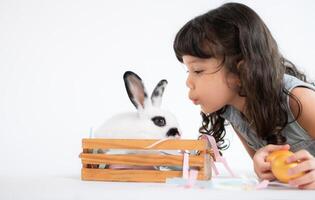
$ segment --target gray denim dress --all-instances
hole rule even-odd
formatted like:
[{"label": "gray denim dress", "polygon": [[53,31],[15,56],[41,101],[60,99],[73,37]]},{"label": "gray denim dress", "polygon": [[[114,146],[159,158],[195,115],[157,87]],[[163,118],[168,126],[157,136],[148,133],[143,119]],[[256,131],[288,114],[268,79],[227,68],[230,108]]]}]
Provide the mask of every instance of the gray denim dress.
[{"label": "gray denim dress", "polygon": [[[247,121],[243,120],[241,114],[238,110],[231,106],[227,106],[225,113],[221,114],[221,116],[231,123],[231,124],[239,133],[246,141],[252,149],[257,150],[267,144],[265,141],[257,137],[256,133],[252,130]],[[294,152],[302,149],[306,150],[314,156],[315,156],[315,139],[309,136],[309,134],[301,127],[297,121],[292,122],[287,125],[282,132],[283,136],[286,136],[287,142],[290,146],[290,150]],[[312,85],[304,82],[292,76],[285,74],[284,77],[284,83],[285,87],[288,91],[292,91],[293,88],[298,87],[304,87],[309,88],[315,91],[315,87]],[[293,115],[291,111],[289,111],[288,116],[288,120],[290,123],[294,119]],[[288,95],[287,100],[289,106],[289,97]],[[314,115],[315,118],[315,112]]]}]

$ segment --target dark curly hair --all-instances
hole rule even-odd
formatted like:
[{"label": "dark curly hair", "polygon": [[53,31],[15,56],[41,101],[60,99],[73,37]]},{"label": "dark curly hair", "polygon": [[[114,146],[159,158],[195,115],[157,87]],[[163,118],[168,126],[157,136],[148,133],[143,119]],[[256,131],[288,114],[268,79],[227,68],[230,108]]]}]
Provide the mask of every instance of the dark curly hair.
[{"label": "dark curly hair", "polygon": [[[286,138],[280,133],[288,123],[288,112],[289,108],[286,101],[287,95],[297,102],[298,108],[298,113],[294,121],[299,117],[302,107],[300,102],[295,96],[285,89],[283,82],[283,78],[285,73],[296,77],[306,82],[306,78],[304,74],[298,71],[294,64],[283,57],[278,50],[277,44],[270,32],[260,17],[250,8],[245,5],[237,3],[227,3],[195,18],[186,23],[179,31],[176,36],[174,43],[174,50],[177,58],[181,63],[183,55],[189,55],[201,58],[209,58],[213,57],[222,59],[221,66],[226,67],[227,71],[238,76],[242,84],[238,89],[239,95],[246,98],[245,106],[246,112],[246,116],[242,115],[244,119],[251,123],[258,136],[264,140],[269,144],[282,144],[286,142]],[[225,119],[220,115],[225,112],[226,106],[217,111],[209,114],[201,113],[202,119],[202,125],[199,131],[202,134],[208,134],[214,136],[220,149],[225,149],[229,145],[224,145],[225,127]]]}]

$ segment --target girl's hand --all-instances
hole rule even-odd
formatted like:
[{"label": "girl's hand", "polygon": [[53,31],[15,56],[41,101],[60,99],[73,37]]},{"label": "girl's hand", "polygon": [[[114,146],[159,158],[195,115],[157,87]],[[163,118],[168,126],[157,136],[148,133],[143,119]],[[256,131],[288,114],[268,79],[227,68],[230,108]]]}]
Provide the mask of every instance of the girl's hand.
[{"label": "girl's hand", "polygon": [[298,173],[303,172],[306,174],[298,178],[294,179],[290,181],[289,182],[290,185],[296,186],[301,189],[315,189],[315,159],[308,151],[304,150],[301,150],[297,152],[292,156],[287,159],[287,163],[296,162],[296,161],[300,162],[296,167],[289,169],[289,175],[292,175]]},{"label": "girl's hand", "polygon": [[274,145],[270,144],[258,150],[253,157],[253,159],[254,169],[257,175],[260,179],[270,180],[274,180],[275,178],[271,171],[271,166],[270,162],[267,162],[266,159],[268,155],[274,151],[280,150],[283,149],[287,150],[291,147],[288,145]]}]

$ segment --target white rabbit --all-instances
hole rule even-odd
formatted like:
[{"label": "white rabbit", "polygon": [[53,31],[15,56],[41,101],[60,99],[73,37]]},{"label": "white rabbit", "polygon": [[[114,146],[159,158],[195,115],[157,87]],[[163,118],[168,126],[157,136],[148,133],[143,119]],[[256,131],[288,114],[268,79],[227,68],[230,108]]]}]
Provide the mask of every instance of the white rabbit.
[{"label": "white rabbit", "polygon": [[[111,118],[92,133],[95,138],[120,139],[161,139],[169,137],[175,138],[181,136],[179,129],[178,123],[174,115],[167,111],[160,108],[162,98],[167,82],[166,80],[161,80],[157,85],[153,91],[150,99],[149,99],[143,83],[140,77],[136,74],[130,71],[125,72],[123,77],[128,96],[131,101],[136,108],[138,112],[129,112],[116,115]],[[124,151],[125,154],[128,151]]]}]

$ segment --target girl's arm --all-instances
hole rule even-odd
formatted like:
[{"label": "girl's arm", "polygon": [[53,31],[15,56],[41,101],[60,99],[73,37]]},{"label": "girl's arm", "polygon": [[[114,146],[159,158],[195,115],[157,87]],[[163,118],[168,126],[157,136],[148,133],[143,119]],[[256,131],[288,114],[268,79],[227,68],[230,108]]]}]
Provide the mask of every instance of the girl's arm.
[{"label": "girl's arm", "polygon": [[[298,87],[293,89],[291,93],[298,98],[302,106],[302,109],[299,117],[297,121],[311,137],[315,139],[315,116],[314,118],[315,110],[315,93],[313,90],[306,88],[302,87]],[[289,102],[291,110],[294,116],[296,117],[298,113],[298,106],[297,102],[290,98]]]},{"label": "girl's arm", "polygon": [[[309,152],[305,150],[301,150],[297,152],[286,161],[291,162],[296,162],[296,161],[300,162],[296,167],[289,169],[289,174],[296,174],[302,172],[306,174],[290,181],[289,184],[296,186],[303,189],[315,189],[315,160],[314,156],[309,153]],[[298,98],[302,106],[302,109],[300,115],[297,120],[298,122],[310,136],[310,137],[315,138],[315,119],[314,115],[315,111],[315,92],[307,88],[299,87],[292,90],[292,94]],[[298,104],[290,97],[289,104],[290,102],[290,107],[294,116],[296,117],[298,113]]]}]

